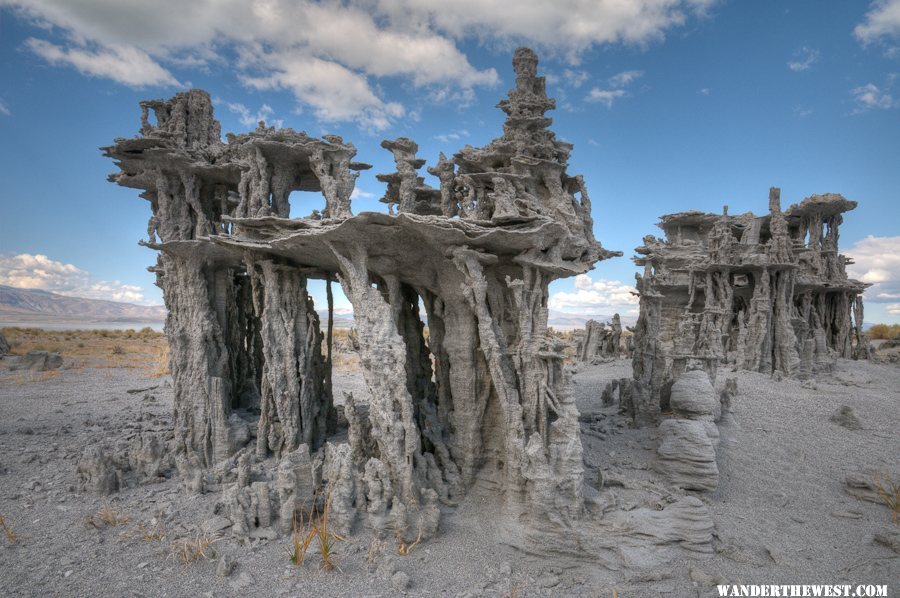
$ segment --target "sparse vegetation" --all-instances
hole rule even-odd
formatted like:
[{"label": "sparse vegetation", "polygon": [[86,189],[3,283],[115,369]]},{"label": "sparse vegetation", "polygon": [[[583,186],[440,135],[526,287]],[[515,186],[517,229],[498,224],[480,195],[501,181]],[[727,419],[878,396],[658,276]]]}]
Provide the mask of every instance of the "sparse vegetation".
[{"label": "sparse vegetation", "polygon": [[397,530],[396,535],[398,546],[398,553],[402,556],[406,556],[422,541],[422,531],[421,526],[419,526],[416,540],[410,544],[406,542],[402,530]]},{"label": "sparse vegetation", "polygon": [[114,527],[127,524],[130,520],[128,516],[115,510],[107,504],[95,513],[86,517],[84,521],[86,526],[98,529],[104,529],[108,527]]},{"label": "sparse vegetation", "polygon": [[147,328],[140,331],[128,330],[48,330],[37,328],[24,328],[8,327],[0,330],[10,343],[13,354],[22,355],[32,350],[46,350],[61,353],[68,363],[78,363],[80,367],[107,368],[156,368],[161,351],[168,349],[164,334]]},{"label": "sparse vegetation", "polygon": [[870,327],[866,332],[866,336],[871,340],[894,340],[900,338],[900,324],[889,325],[887,324],[877,324]]},{"label": "sparse vegetation", "polygon": [[334,543],[339,540],[343,540],[343,538],[329,531],[328,527],[330,506],[330,496],[325,502],[322,513],[318,515],[315,527],[315,536],[318,541],[320,556],[320,569],[324,572],[328,572],[338,567],[334,560]]},{"label": "sparse vegetation", "polygon": [[335,562],[334,553],[335,542],[344,540],[345,538],[329,530],[330,494],[321,512],[315,507],[305,518],[300,512],[299,519],[295,514],[291,544],[291,548],[287,551],[292,563],[297,566],[302,566],[309,548],[314,539],[317,543],[320,556],[320,570],[326,572],[339,568]]},{"label": "sparse vegetation", "polygon": [[890,510],[893,524],[900,525],[900,482],[895,482],[889,475],[878,475],[873,478],[873,485],[879,497],[882,501]]},{"label": "sparse vegetation", "polygon": [[[315,528],[312,517],[304,518],[302,512],[296,514],[293,521],[292,540],[292,544],[291,548],[288,552],[291,562],[298,567],[304,563],[307,551],[312,542],[315,535]],[[299,516],[299,526],[298,523],[298,514]]]},{"label": "sparse vegetation", "polygon": [[221,539],[207,534],[198,532],[194,537],[186,537],[175,540],[172,544],[172,556],[177,560],[183,564],[190,564],[201,559],[206,560],[210,560],[215,559],[217,554],[213,545]]},{"label": "sparse vegetation", "polygon": [[0,525],[9,545],[14,545],[18,543],[18,537],[16,533],[8,523],[2,515],[0,515]]}]

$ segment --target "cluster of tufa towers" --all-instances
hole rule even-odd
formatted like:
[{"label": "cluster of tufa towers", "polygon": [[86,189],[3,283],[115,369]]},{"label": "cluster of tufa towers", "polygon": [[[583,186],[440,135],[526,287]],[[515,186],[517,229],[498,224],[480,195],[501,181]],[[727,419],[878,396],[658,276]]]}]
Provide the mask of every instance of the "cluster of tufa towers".
[{"label": "cluster of tufa towers", "polygon": [[[556,139],[545,112],[554,108],[533,51],[521,47],[514,54],[515,86],[498,106],[506,115],[502,135],[482,148],[468,147],[426,169],[441,181],[437,190],[424,183],[416,143],[405,137],[381,143],[394,157],[397,172],[377,176],[387,184],[388,213],[351,213],[351,198],[358,172],[371,166],[355,161],[356,147],[335,135],[313,138],[302,132],[261,126],[251,133],[222,137],[208,93],[195,89],[166,100],[142,102],[141,134],[103,149],[120,169],[110,181],[140,190],[152,209],[145,245],[159,251],[154,271],[164,294],[175,398],[174,439],[167,448],[186,482],[196,490],[224,487],[224,505],[236,531],[252,535],[262,529],[289,530],[294,513],[328,497],[336,530],[347,532],[360,516],[374,529],[414,540],[436,533],[441,504],[456,504],[477,481],[492,489],[520,520],[566,527],[584,514],[582,449],[577,408],[567,390],[561,345],[547,335],[549,283],[589,271],[596,262],[622,253],[607,251],[594,239],[590,200],[583,178],[566,172],[572,144]],[[836,243],[840,214],[856,205],[838,196],[814,196],[782,213],[774,189],[769,216],[685,213],[662,218],[668,241],[646,238],[638,260],[647,270],[637,283],[642,305],[634,343],[634,381],[658,411],[667,389],[695,361],[713,371],[719,363],[792,375],[810,374],[833,356],[859,353],[862,283],[847,280]],[[370,395],[366,402],[347,394],[337,407],[332,388],[333,312],[331,290],[338,282],[353,308],[361,364]],[[325,205],[303,218],[290,218],[293,191],[322,193]],[[328,303],[324,325],[306,287],[312,278],[326,281]]]}]

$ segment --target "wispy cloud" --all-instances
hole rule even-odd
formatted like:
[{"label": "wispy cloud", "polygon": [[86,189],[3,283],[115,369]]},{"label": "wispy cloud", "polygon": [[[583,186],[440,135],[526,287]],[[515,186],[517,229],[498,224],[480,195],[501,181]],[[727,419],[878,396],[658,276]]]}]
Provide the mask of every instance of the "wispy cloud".
[{"label": "wispy cloud", "polygon": [[586,101],[599,103],[605,105],[608,109],[612,108],[615,101],[628,95],[628,93],[625,88],[643,75],[643,71],[636,70],[622,71],[608,79],[609,89],[603,89],[596,87],[590,90],[585,99]]},{"label": "wispy cloud", "polygon": [[351,194],[350,198],[351,200],[362,199],[370,199],[375,197],[375,194],[365,191],[359,188],[354,188]]},{"label": "wispy cloud", "polygon": [[806,47],[803,47],[794,54],[793,58],[787,64],[789,69],[796,72],[805,71],[811,68],[813,64],[818,61],[820,54],[819,50]]},{"label": "wispy cloud", "polygon": [[85,46],[80,46],[65,48],[40,39],[30,38],[24,43],[28,49],[52,65],[59,66],[71,66],[83,74],[95,77],[107,78],[130,87],[165,86],[181,86],[171,73],[155,61],[146,53],[136,47],[118,45],[92,48]]},{"label": "wispy cloud", "polygon": [[435,135],[434,138],[439,141],[443,143],[448,143],[452,141],[457,141],[461,139],[470,135],[469,131],[465,129],[461,129],[452,132],[443,134]]},{"label": "wispy cloud", "polygon": [[273,126],[276,128],[282,128],[283,124],[283,119],[274,119],[274,111],[268,104],[264,104],[254,114],[243,103],[226,103],[228,110],[238,115],[240,123],[245,126],[255,128],[259,122],[263,121],[269,126]]},{"label": "wispy cloud", "polygon": [[143,304],[154,304],[145,298],[142,286],[125,284],[118,281],[105,281],[93,279],[88,272],[73,265],[53,260],[43,254],[20,254],[18,255],[0,255],[0,284],[18,288],[48,290],[62,295]]},{"label": "wispy cloud", "polygon": [[0,114],[2,114],[6,116],[11,116],[12,114],[11,110],[10,109],[6,103],[1,97],[0,99]]},{"label": "wispy cloud", "polygon": [[700,95],[707,96],[710,94],[711,90],[708,88],[702,88],[696,92]]},{"label": "wispy cloud", "polygon": [[613,87],[618,88],[627,87],[634,81],[642,76],[643,76],[643,71],[637,70],[630,70],[621,72],[609,78],[609,84]]},{"label": "wispy cloud", "polygon": [[875,0],[872,4],[862,23],[858,24],[854,29],[854,34],[861,43],[866,44],[888,38],[900,38],[900,0]]},{"label": "wispy cloud", "polygon": [[856,114],[868,111],[872,109],[888,109],[894,107],[895,103],[891,94],[872,83],[870,83],[854,88],[851,92],[856,106],[852,113]]}]

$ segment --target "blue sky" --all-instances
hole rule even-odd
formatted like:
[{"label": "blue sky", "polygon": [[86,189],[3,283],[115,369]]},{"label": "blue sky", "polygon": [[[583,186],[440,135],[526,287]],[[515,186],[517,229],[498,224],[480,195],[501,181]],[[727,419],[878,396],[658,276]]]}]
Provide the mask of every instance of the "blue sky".
[{"label": "blue sky", "polygon": [[[135,192],[106,182],[114,167],[96,148],[139,131],[139,100],[169,96],[192,85],[211,92],[224,131],[249,131],[258,119],[315,134],[337,133],[357,144],[358,159],[375,165],[359,178],[353,211],[379,210],[384,186],[373,177],[394,170],[390,154],[378,146],[382,139],[409,136],[420,144],[419,156],[433,164],[441,150],[449,155],[466,144],[482,145],[500,134],[503,114],[493,107],[512,85],[511,53],[518,44],[537,49],[550,94],[557,98],[553,130],[575,145],[569,172],[584,174],[593,201],[595,232],[605,247],[626,252],[624,257],[603,262],[586,278],[554,282],[552,308],[581,313],[634,313],[632,252],[663,213],[692,209],[764,212],[769,186],[781,186],[784,206],[814,193],[837,192],[860,202],[842,226],[841,249],[857,261],[853,274],[875,284],[867,293],[867,322],[900,322],[900,0],[867,2],[821,1],[632,0],[628,2],[519,2],[511,13],[501,1],[351,0],[342,3],[294,1],[168,0],[152,3],[117,0],[0,0],[0,283],[45,288],[71,294],[159,304],[162,296],[145,268],[156,260],[152,252],[135,244],[145,235],[149,206]],[[318,197],[291,197],[299,216],[324,203]]]}]

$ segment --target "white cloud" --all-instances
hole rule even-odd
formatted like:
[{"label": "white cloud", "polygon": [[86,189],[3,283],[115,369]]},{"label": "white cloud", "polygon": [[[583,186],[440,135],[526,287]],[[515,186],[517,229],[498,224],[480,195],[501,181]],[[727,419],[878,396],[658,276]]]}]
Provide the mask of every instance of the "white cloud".
[{"label": "white cloud", "polygon": [[130,86],[178,84],[165,65],[182,70],[203,68],[213,62],[235,72],[243,84],[258,89],[282,89],[291,92],[299,104],[324,121],[357,121],[364,129],[384,129],[408,111],[379,88],[380,77],[404,77],[430,101],[449,102],[463,107],[473,100],[475,87],[495,85],[500,80],[495,69],[475,67],[457,45],[472,38],[504,52],[516,43],[535,45],[540,51],[565,57],[573,67],[566,75],[573,88],[585,83],[585,75],[574,68],[583,53],[602,44],[623,43],[641,46],[663,39],[670,30],[685,25],[691,17],[701,17],[716,0],[559,0],[521,0],[513,7],[504,0],[458,0],[451,6],[437,0],[161,0],[143,3],[119,0],[0,0],[1,4],[48,30],[45,37],[58,36],[62,41],[31,40],[27,47],[50,63],[71,66],[90,76],[106,77]]},{"label": "white cloud", "polygon": [[850,90],[856,104],[855,113],[865,112],[871,109],[888,109],[894,107],[894,100],[891,94],[875,85],[871,83]]},{"label": "white cloud", "polygon": [[848,248],[845,252],[855,263],[847,266],[848,275],[859,280],[874,285],[865,291],[865,301],[876,303],[883,303],[900,298],[900,236],[888,237],[868,236]]},{"label": "white cloud", "polygon": [[795,53],[792,60],[787,63],[789,69],[796,72],[808,70],[818,59],[820,54],[819,50],[806,47],[803,47]]},{"label": "white cloud", "polygon": [[617,88],[627,87],[634,81],[643,75],[643,71],[637,70],[630,70],[628,71],[621,72],[609,78],[609,83],[612,87]]},{"label": "white cloud", "polygon": [[67,264],[53,260],[43,254],[21,254],[17,255],[0,255],[0,284],[23,289],[41,289],[68,296],[143,304],[151,304],[144,296],[143,290],[140,286],[125,284],[118,281],[102,281],[92,280],[89,273],[71,264]]},{"label": "white cloud", "polygon": [[854,28],[854,35],[865,45],[884,37],[900,37],[900,0],[876,0],[871,5],[870,11],[866,15],[864,21]]},{"label": "white cloud", "polygon": [[610,90],[602,90],[598,88],[595,88],[591,90],[585,100],[591,102],[596,102],[604,104],[607,108],[611,108],[615,100],[625,96],[626,92],[622,89]]},{"label": "white cloud", "polygon": [[900,303],[892,303],[894,304],[889,304],[885,306],[885,311],[891,315],[900,316]]},{"label": "white cloud", "polygon": [[444,143],[448,143],[452,141],[457,141],[461,139],[470,135],[469,131],[465,129],[461,129],[448,133],[434,136],[435,139]]},{"label": "white cloud", "polygon": [[110,79],[130,87],[161,86],[179,86],[178,81],[164,68],[143,51],[132,46],[110,46],[93,49],[83,46],[65,48],[40,39],[30,38],[24,43],[28,49],[54,66],[64,65],[73,67],[85,75]]},{"label": "white cloud", "polygon": [[565,69],[563,73],[563,77],[570,86],[577,89],[591,77],[587,71],[576,69]]},{"label": "white cloud", "polygon": [[553,293],[549,300],[549,307],[561,311],[576,311],[592,313],[601,310],[608,311],[612,310],[628,314],[637,313],[638,298],[634,295],[635,289],[632,285],[627,285],[617,280],[600,279],[595,281],[587,274],[577,275],[574,281],[575,289],[574,293],[564,291]]},{"label": "white cloud", "polygon": [[226,103],[228,110],[238,115],[240,123],[247,127],[257,128],[259,121],[265,121],[268,126],[273,126],[276,128],[282,128],[283,124],[283,119],[273,119],[274,111],[268,104],[264,104],[254,114],[243,103]]},{"label": "white cloud", "polygon": [[354,188],[351,194],[350,198],[351,200],[360,199],[367,199],[374,198],[375,194],[368,192],[358,188]]},{"label": "white cloud", "polygon": [[708,96],[710,93],[710,89],[708,88],[702,88],[696,92],[700,95]]},{"label": "white cloud", "polygon": [[624,88],[628,86],[643,75],[643,71],[635,70],[621,72],[609,78],[608,83],[611,89],[603,89],[596,87],[590,90],[584,101],[600,103],[605,105],[607,109],[611,109],[615,101],[628,95],[628,93]]},{"label": "white cloud", "polygon": [[11,116],[12,114],[10,109],[3,99],[1,97],[0,100],[0,114],[6,115],[7,116]]},{"label": "white cloud", "polygon": [[808,117],[813,114],[813,109],[802,105],[798,105],[794,107],[793,112],[800,118],[804,118]]}]

